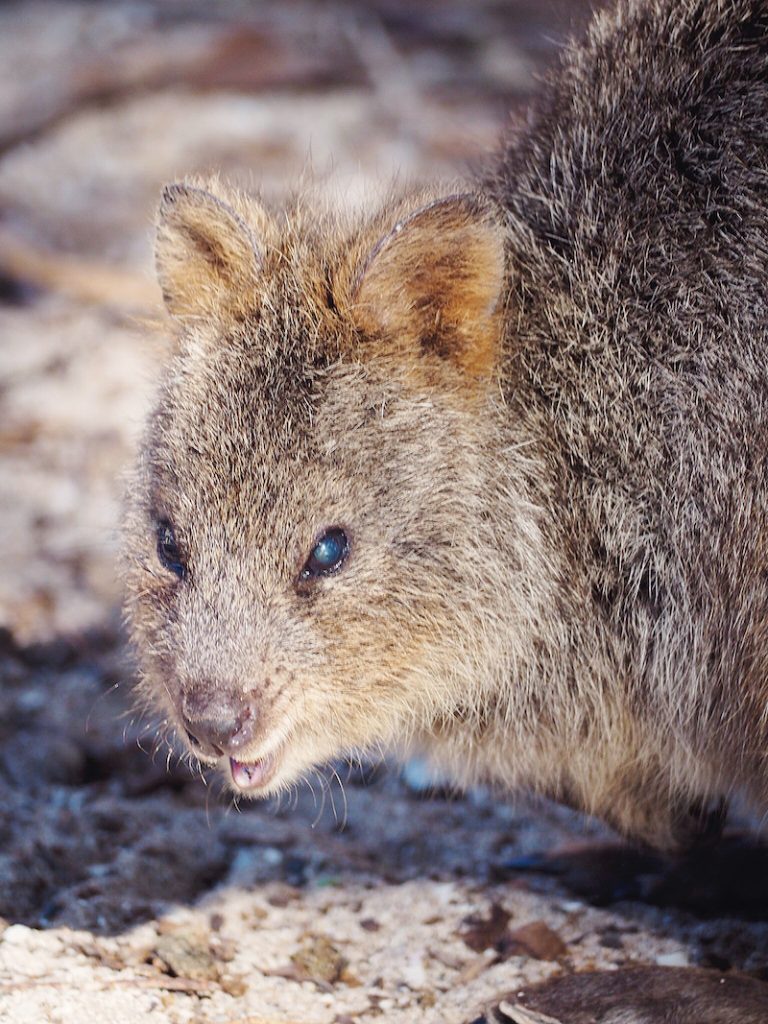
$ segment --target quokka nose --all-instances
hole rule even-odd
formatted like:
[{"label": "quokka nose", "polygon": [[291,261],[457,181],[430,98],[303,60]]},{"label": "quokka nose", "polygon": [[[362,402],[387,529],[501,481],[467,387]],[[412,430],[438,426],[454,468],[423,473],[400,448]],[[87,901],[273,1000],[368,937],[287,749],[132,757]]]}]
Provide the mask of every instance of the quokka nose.
[{"label": "quokka nose", "polygon": [[196,686],[183,693],[181,710],[183,722],[192,746],[203,755],[218,757],[237,753],[251,741],[256,731],[258,720],[254,701],[236,694],[232,694],[212,686]]}]

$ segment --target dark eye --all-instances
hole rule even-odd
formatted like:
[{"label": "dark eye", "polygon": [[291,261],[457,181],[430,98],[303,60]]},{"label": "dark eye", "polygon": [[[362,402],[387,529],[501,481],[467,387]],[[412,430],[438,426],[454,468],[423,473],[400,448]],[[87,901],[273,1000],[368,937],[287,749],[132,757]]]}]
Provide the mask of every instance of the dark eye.
[{"label": "dark eye", "polygon": [[322,535],[315,546],[300,574],[300,580],[306,580],[320,576],[327,576],[339,570],[349,554],[349,543],[345,532],[339,528],[332,528]]},{"label": "dark eye", "polygon": [[186,568],[181,551],[172,526],[168,521],[161,521],[157,527],[157,551],[158,559],[164,567],[182,579],[186,572]]}]

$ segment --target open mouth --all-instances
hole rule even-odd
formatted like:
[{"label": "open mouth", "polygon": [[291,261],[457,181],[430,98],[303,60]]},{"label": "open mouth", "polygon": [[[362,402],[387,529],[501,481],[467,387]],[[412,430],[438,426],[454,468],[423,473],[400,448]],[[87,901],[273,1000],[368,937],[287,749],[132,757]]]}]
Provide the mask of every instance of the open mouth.
[{"label": "open mouth", "polygon": [[241,791],[252,791],[261,789],[268,785],[276,773],[278,763],[276,754],[271,754],[251,762],[241,762],[232,757],[229,758],[229,766],[233,784]]}]

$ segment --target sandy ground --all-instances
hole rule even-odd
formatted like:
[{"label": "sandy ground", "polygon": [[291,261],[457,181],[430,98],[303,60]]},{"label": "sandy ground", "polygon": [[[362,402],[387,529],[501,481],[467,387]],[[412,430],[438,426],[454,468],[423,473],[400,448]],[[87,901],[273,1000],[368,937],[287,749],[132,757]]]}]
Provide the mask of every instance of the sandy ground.
[{"label": "sandy ground", "polygon": [[571,22],[583,23],[587,4],[570,2],[333,4],[138,2],[4,4],[0,9],[0,912],[0,1020],[15,1024],[112,1022],[256,1024],[345,1024],[368,1021],[462,1024],[515,988],[559,972],[637,964],[698,965],[768,977],[768,876],[764,852],[737,839],[709,858],[676,864],[624,849],[602,828],[556,807],[515,805],[485,790],[461,796],[419,792],[419,765],[410,766],[410,783],[388,767],[327,769],[287,803],[232,806],[215,779],[202,779],[154,745],[150,726],[131,715],[131,664],[121,642],[117,561],[121,477],[148,405],[164,344],[151,266],[151,221],[161,183],[213,167],[278,199],[307,171],[347,202],[359,202],[395,174],[411,179],[450,177],[491,147],[509,110],[516,119]]}]

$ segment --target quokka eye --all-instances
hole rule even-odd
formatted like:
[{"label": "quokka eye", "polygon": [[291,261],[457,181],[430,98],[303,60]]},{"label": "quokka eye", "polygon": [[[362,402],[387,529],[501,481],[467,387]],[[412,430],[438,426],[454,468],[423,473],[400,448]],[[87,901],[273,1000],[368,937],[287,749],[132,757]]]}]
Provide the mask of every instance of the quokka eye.
[{"label": "quokka eye", "polygon": [[311,552],[300,574],[300,580],[305,581],[318,577],[331,575],[339,570],[349,555],[349,543],[345,532],[340,528],[332,528],[325,532],[320,538]]},{"label": "quokka eye", "polygon": [[167,521],[160,521],[157,526],[157,555],[160,562],[164,567],[180,578],[184,577],[186,573],[186,567],[181,550],[172,525]]}]

